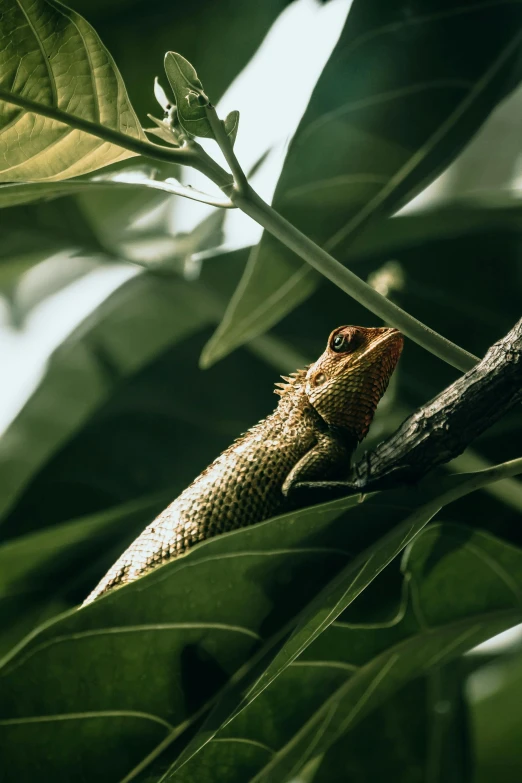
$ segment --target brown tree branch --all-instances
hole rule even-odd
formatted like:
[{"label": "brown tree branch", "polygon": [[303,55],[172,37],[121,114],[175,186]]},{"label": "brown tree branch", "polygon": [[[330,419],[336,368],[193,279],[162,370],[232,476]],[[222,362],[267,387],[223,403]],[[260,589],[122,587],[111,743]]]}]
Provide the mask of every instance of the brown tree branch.
[{"label": "brown tree branch", "polygon": [[481,361],[436,397],[406,419],[392,435],[363,457],[353,468],[349,480],[350,489],[360,492],[364,492],[395,487],[399,484],[417,481],[432,469],[458,456],[478,436],[497,421],[518,402],[522,400],[522,318],[506,336],[491,347]]}]

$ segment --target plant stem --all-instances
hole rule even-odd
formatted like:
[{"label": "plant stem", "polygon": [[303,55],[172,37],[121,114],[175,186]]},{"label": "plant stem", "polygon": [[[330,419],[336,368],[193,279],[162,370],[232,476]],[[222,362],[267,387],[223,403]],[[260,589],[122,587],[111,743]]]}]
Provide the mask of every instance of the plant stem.
[{"label": "plant stem", "polygon": [[249,186],[247,194],[231,193],[232,202],[323,275],[336,285],[385,321],[398,329],[427,350],[461,371],[466,372],[478,362],[478,358],[442,336],[425,325],[376,291],[311,240],[266,203]]},{"label": "plant stem", "polygon": [[225,130],[223,123],[219,118],[213,105],[209,103],[206,107],[207,116],[216,141],[220,148],[230,169],[234,179],[236,193],[247,194],[249,187],[247,178],[236,156],[231,142]]}]

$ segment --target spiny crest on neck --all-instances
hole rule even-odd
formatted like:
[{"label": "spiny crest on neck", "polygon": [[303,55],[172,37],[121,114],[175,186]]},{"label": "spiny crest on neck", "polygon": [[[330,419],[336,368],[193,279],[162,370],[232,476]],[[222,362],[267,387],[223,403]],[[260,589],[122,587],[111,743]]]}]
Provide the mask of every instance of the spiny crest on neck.
[{"label": "spiny crest on neck", "polygon": [[305,382],[307,373],[310,365],[305,368],[296,371],[287,376],[281,376],[284,382],[284,383],[279,382],[275,384],[276,388],[274,389],[274,393],[282,397],[299,386],[303,385]]}]

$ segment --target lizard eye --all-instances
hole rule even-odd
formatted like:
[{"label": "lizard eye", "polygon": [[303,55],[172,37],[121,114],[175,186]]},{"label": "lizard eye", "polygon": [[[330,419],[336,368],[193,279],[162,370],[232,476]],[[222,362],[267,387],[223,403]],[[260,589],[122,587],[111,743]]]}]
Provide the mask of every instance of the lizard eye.
[{"label": "lizard eye", "polygon": [[337,334],[332,338],[330,346],[334,352],[339,353],[351,352],[360,344],[360,335],[355,331],[347,333],[341,333]]}]

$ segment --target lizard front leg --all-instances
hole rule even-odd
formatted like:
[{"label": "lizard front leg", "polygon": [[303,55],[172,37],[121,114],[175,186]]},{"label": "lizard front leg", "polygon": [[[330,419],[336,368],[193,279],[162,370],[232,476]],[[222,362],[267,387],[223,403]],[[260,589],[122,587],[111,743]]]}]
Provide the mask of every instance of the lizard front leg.
[{"label": "lizard front leg", "polygon": [[330,430],[320,433],[315,444],[296,464],[285,479],[282,488],[283,495],[299,505],[311,504],[339,497],[346,494],[346,487],[342,479],[347,477],[350,466],[351,456],[356,446],[356,442],[341,436],[334,430]]}]

